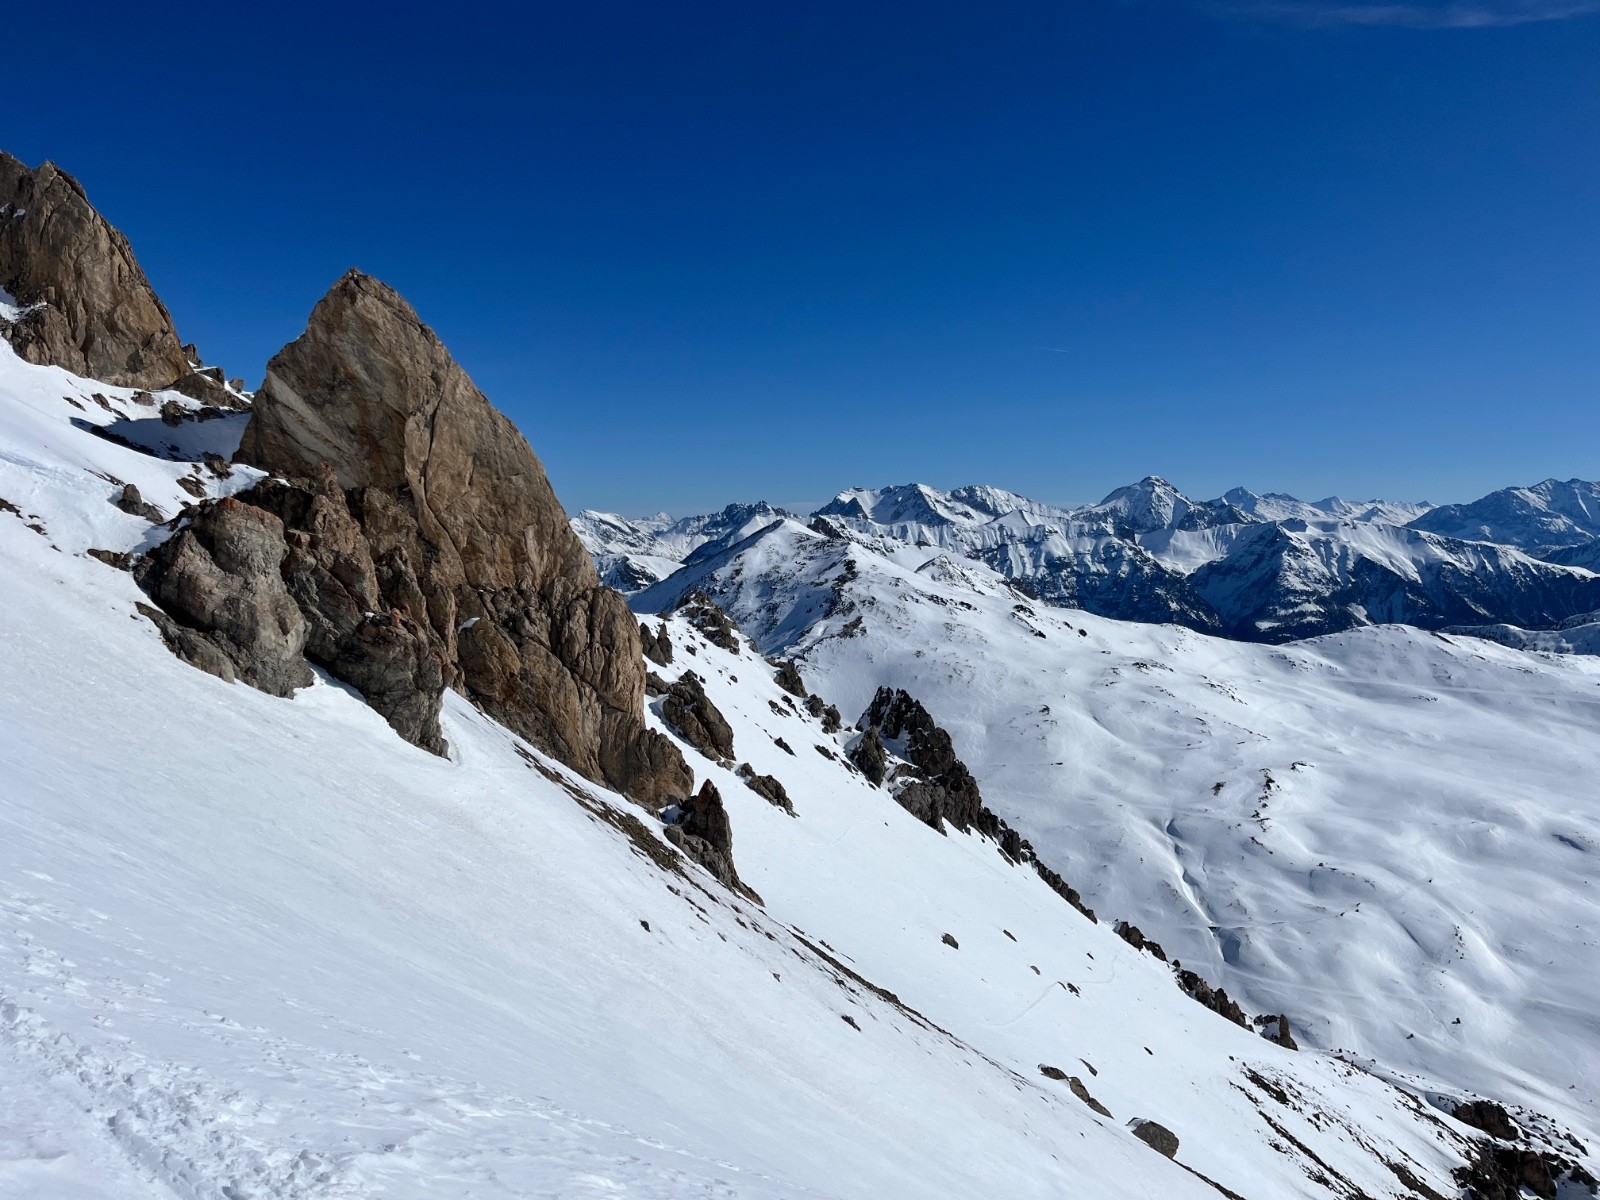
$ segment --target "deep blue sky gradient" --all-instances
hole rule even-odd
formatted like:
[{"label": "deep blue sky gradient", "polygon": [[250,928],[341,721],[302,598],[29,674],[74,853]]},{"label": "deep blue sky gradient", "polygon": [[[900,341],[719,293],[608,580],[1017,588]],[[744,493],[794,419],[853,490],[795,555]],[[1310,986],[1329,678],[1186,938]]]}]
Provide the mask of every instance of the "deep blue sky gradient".
[{"label": "deep blue sky gradient", "polygon": [[187,340],[252,384],[333,279],[354,264],[397,286],[532,440],[568,508],[692,512],[738,499],[813,504],[853,484],[988,482],[1056,502],[1084,502],[1150,472],[1204,497],[1241,483],[1258,490],[1454,501],[1511,483],[1600,472],[1600,12],[1536,21],[1541,0],[1390,4],[1370,22],[1347,4],[1086,0],[1071,3],[589,2],[559,5],[25,5],[8,9],[5,149],[31,162],[55,158],[127,234]]}]

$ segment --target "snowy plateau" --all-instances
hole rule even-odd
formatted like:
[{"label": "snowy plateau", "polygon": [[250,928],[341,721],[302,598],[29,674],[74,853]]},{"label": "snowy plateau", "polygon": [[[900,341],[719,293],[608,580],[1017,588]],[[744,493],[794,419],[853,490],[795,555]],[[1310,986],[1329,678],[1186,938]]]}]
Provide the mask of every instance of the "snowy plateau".
[{"label": "snowy plateau", "polygon": [[[345,463],[336,412],[286,388],[287,348],[255,394],[213,378],[206,394],[95,380],[0,329],[0,1198],[228,1200],[461,1197],[1125,1197],[1355,1200],[1590,1196],[1599,1170],[1600,661],[1575,618],[1594,613],[1592,485],[1540,485],[1474,508],[1302,502],[1241,492],[1199,504],[1154,479],[1071,512],[990,489],[850,491],[807,518],[757,504],[689,520],[578,515],[573,526],[635,613],[590,588],[589,629],[622,612],[604,673],[638,677],[639,761],[683,786],[665,801],[630,799],[568,737],[509,728],[506,694],[475,687],[529,617],[463,611],[360,541],[397,521],[380,486],[353,487],[330,468],[307,490],[253,465],[273,421],[303,421],[295,447]],[[326,552],[351,588],[370,574],[419,586],[411,611],[356,613],[358,643],[433,691],[442,754],[402,731],[409,698],[348,646],[273,695],[247,674],[328,596],[284,589],[293,562]],[[218,513],[288,538],[266,564],[218,541],[208,562],[226,599],[213,626],[160,611],[148,565],[219,530]],[[434,430],[425,485],[444,528],[468,485],[442,469],[448,437]],[[370,315],[393,294],[353,273],[314,312]],[[395,395],[455,384],[399,354],[383,362]],[[0,273],[14,298],[0,326],[56,330],[26,287]],[[449,645],[456,684],[441,686],[416,646]],[[1445,632],[1466,624],[1548,635],[1562,644]],[[580,552],[562,586],[595,579]]]}]

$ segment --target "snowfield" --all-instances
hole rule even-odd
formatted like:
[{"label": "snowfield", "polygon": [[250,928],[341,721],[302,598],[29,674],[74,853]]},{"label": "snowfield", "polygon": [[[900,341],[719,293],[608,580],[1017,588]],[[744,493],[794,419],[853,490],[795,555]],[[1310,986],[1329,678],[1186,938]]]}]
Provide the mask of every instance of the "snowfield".
[{"label": "snowfield", "polygon": [[[1436,1105],[1510,1083],[1591,1138],[1588,1080],[1594,1041],[1560,1047],[1564,1070],[1542,1084],[1507,1031],[1505,1069],[1462,1052],[1482,1078],[1430,1083],[1272,1044],[1200,1007],[1174,986],[1171,969],[1085,918],[984,838],[929,830],[842,760],[851,732],[828,734],[772,682],[772,667],[747,647],[725,652],[673,617],[671,679],[692,668],[734,729],[735,758],[784,781],[795,816],[749,790],[730,768],[685,752],[728,801],[739,869],[766,907],[732,896],[666,844],[654,815],[585,782],[447,694],[448,760],[407,745],[349,689],[325,678],[286,701],[194,671],[166,651],[129,575],[85,552],[134,550],[163,531],[112,506],[125,481],[170,514],[192,478],[211,494],[243,484],[182,458],[157,458],[91,435],[73,422],[135,421],[131,396],[20,362],[0,349],[0,575],[7,599],[0,653],[0,1195],[43,1198],[580,1197],[1392,1197],[1453,1193],[1451,1174],[1479,1138]],[[1229,877],[1255,920],[1299,922],[1313,894],[1325,908],[1315,944],[1349,952],[1340,987],[1390,969],[1393,1010],[1434,1047],[1448,1039],[1420,1013],[1456,1007],[1458,968],[1417,981],[1380,917],[1335,918],[1334,906],[1390,913],[1395,904],[1339,873],[1365,870],[1386,899],[1402,844],[1415,874],[1435,848],[1384,792],[1389,832],[1369,854],[1349,827],[1372,816],[1327,780],[1364,780],[1327,749],[1306,775],[1282,759],[1295,717],[1256,714],[1300,687],[1332,695],[1318,651],[1260,651],[1247,671],[1222,671],[1233,644],[1100,621],[1080,640],[1061,614],[1015,612],[992,579],[899,570],[872,576],[874,633],[805,642],[811,686],[855,708],[872,672],[916,686],[982,778],[990,807],[1035,819],[1025,830],[1071,881],[1129,901],[1159,891],[1180,859],[1193,877],[1192,903],[1230,921],[1245,949],[1226,968],[1264,988],[1268,939],[1219,899]],[[1407,711],[1425,675],[1462,730],[1436,748],[1455,754],[1510,703],[1533,721],[1531,748],[1500,774],[1522,784],[1492,815],[1472,792],[1452,833],[1461,863],[1491,862],[1503,879],[1473,903],[1542,918],[1498,976],[1471,940],[1473,978],[1492,985],[1459,1037],[1484,1046],[1483,1023],[1518,1002],[1517,970],[1565,1015],[1533,1014],[1545,1035],[1582,1026],[1596,960],[1559,926],[1583,915],[1585,870],[1550,852],[1518,865],[1537,833],[1584,865],[1593,861],[1593,816],[1545,814],[1541,797],[1589,751],[1566,740],[1593,714],[1579,667],[1534,665],[1513,701],[1501,694],[1522,655],[1454,650],[1451,688],[1431,674],[1440,655],[1414,634],[1387,634],[1370,666],[1399,674],[1339,684],[1383,699],[1369,726]],[[1211,661],[1247,717],[1183,737],[1241,742],[1211,824],[1186,811],[1158,835],[1152,813],[1225,764],[1214,755],[1189,760],[1175,739],[1199,688],[1129,654],[1157,648],[1187,669]],[[1262,766],[1283,774],[1260,854],[1289,863],[1323,811],[1344,834],[1345,857],[1268,909],[1232,833]],[[1169,912],[1119,907],[1192,957],[1194,909],[1161,897]],[[1061,739],[1010,706],[1023,680],[1060,692]],[[1109,810],[1065,801],[1092,791],[1121,803],[1124,844],[1096,870],[1084,851],[1105,841]],[[825,627],[797,618],[794,589],[764,596],[764,637]],[[1135,1119],[1157,1120],[1180,1139],[1175,1162],[1132,1136]],[[1074,791],[1029,791],[1050,757]],[[1012,653],[1031,652],[978,679],[971,655]],[[1172,677],[1173,713],[1140,681]],[[1363,1039],[1372,997],[1342,1009]],[[1433,713],[1413,737],[1441,739],[1450,723]],[[963,623],[927,622],[960,600]],[[1302,980],[1284,969],[1282,995],[1300,997]],[[1296,1021],[1335,1019],[1308,1004]],[[1419,920],[1417,938],[1451,939]],[[1570,949],[1559,969],[1534,960]]]},{"label": "snowfield", "polygon": [[882,683],[906,688],[947,728],[994,810],[1021,831],[1098,911],[1130,920],[1257,1013],[1286,1011],[1306,1042],[1449,1085],[1512,1098],[1594,1132],[1600,1129],[1595,1081],[1600,1080],[1600,741],[1600,661],[1514,651],[1482,640],[1383,625],[1278,648],[1225,641],[1169,626],[1128,624],[1048,607],[1017,594],[1001,576],[929,548],[919,569],[788,521],[635,597],[639,613],[670,607],[678,594],[702,587],[769,653],[795,654],[814,689],[854,719]]}]

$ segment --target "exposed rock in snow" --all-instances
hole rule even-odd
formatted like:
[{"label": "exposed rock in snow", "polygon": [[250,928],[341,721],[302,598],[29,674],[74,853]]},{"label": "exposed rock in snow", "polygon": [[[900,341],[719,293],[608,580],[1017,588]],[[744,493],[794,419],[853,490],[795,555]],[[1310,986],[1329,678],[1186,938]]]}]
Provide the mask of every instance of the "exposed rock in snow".
[{"label": "exposed rock in snow", "polygon": [[668,840],[710,873],[727,888],[759,904],[763,902],[756,892],[741,881],[733,860],[732,828],[726,807],[716,786],[708,779],[702,783],[700,790],[681,805],[678,821],[666,825],[665,833]]},{"label": "exposed rock in snow", "polygon": [[1164,1126],[1154,1121],[1136,1118],[1129,1122],[1129,1127],[1134,1136],[1168,1158],[1175,1158],[1180,1145],[1179,1138]]},{"label": "exposed rock in snow", "polygon": [[[179,624],[194,632],[229,664],[232,676],[271,694],[284,697],[311,684],[313,676],[303,657],[307,640],[307,622],[284,583],[281,566],[288,552],[282,522],[266,510],[226,497],[197,511],[188,526],[156,548],[142,561],[136,573],[142,587]],[[231,675],[218,670],[214,655],[182,640],[173,647],[196,667],[227,678]]]},{"label": "exposed rock in snow", "polygon": [[0,288],[12,297],[9,314],[0,313],[0,332],[28,362],[54,365],[109,384],[164,389],[191,372],[168,311],[154,293],[125,238],[94,210],[78,182],[49,161],[35,170],[0,151],[0,207],[9,211],[0,224]]},{"label": "exposed rock in snow", "polygon": [[[410,672],[426,689],[453,676],[493,716],[590,778],[607,782],[649,804],[685,796],[693,780],[674,748],[642,725],[644,668],[637,623],[618,594],[603,587],[525,439],[485,399],[439,341],[395,291],[352,270],[318,303],[303,334],[272,359],[239,450],[240,460],[292,481],[289,489],[263,488],[259,501],[305,521],[338,527],[339,547],[327,563],[305,555],[301,595],[323,615],[323,659],[354,683],[378,681],[387,690]],[[425,703],[402,718],[422,745],[438,748]],[[306,527],[310,548],[322,534]],[[359,618],[378,611],[377,625]]]},{"label": "exposed rock in snow", "polygon": [[733,733],[726,720],[706,695],[700,678],[691,672],[686,672],[679,679],[668,686],[661,704],[662,717],[681,737],[702,754],[713,761],[731,760],[734,754]]},{"label": "exposed rock in snow", "polygon": [[673,656],[671,641],[664,623],[659,625],[653,630],[641,622],[640,628],[641,648],[646,658],[660,666],[671,666]]},{"label": "exposed rock in snow", "polygon": [[[1570,1197],[1593,1191],[1593,813],[1595,666],[1388,626],[1279,650],[1051,609],[975,558],[938,545],[960,521],[1053,519],[992,488],[859,499],[862,513],[906,517],[926,547],[829,515],[814,529],[784,517],[708,550],[654,599],[696,598],[656,620],[651,676],[638,627],[574,560],[554,498],[498,487],[538,463],[493,417],[407,308],[357,277],[347,311],[276,375],[274,427],[253,449],[295,461],[278,479],[225,459],[243,421],[176,391],[142,395],[26,362],[0,342],[0,928],[0,1194],[47,1198],[248,1196],[286,1200],[614,1195],[648,1197],[1148,1197],[1266,1200]],[[584,708],[580,746],[544,751],[508,726],[566,718],[480,689],[514,675],[516,684],[631,696],[626,721]],[[1108,518],[1223,545],[1215,513],[1147,480]],[[643,745],[680,771],[659,826],[593,776]],[[1164,965],[1140,928],[1078,920],[1079,896],[1035,855],[1023,827],[1092,889],[1197,966]],[[674,688],[688,711],[718,716],[730,757],[681,759],[665,711]],[[1208,1012],[1171,986],[1209,974],[1278,1009],[1258,1034],[1217,988]],[[921,821],[850,763],[872,742],[888,784],[944,789]],[[106,501],[128,485],[164,512],[198,500],[170,530]],[[141,610],[184,655],[225,679],[249,669],[276,693],[223,685],[168,655]],[[147,584],[187,622],[150,608],[121,564],[141,554]],[[471,662],[480,634],[506,643],[505,677]],[[460,388],[468,421],[434,420],[433,391]],[[368,695],[306,672],[295,639]],[[836,704],[868,714],[864,734],[839,730]],[[389,728],[426,745],[430,726],[453,755],[420,754]],[[819,692],[772,671],[781,652]],[[451,670],[477,680],[469,695],[443,686]],[[1308,1046],[1290,1053],[1289,1010]]]}]

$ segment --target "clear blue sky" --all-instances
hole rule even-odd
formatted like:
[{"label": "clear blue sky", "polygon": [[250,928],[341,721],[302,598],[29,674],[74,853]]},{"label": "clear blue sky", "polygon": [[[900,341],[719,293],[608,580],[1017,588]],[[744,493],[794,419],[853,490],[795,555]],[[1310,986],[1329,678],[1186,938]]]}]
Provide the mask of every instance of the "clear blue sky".
[{"label": "clear blue sky", "polygon": [[1600,478],[1600,3],[1581,0],[1324,0],[834,3],[829,0],[531,5],[20,5],[7,8],[4,148],[30,162],[57,159],[128,235],[187,339],[252,384],[334,278],[354,264],[399,288],[536,447],[568,508],[690,512],[736,500],[820,501],[846,485],[989,482],[1059,503],[1085,501],[1150,472],[1204,497],[1241,483],[1262,491],[1452,500],[1547,476]]}]

